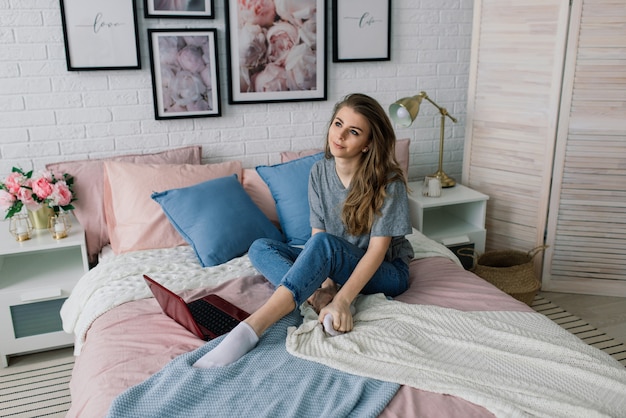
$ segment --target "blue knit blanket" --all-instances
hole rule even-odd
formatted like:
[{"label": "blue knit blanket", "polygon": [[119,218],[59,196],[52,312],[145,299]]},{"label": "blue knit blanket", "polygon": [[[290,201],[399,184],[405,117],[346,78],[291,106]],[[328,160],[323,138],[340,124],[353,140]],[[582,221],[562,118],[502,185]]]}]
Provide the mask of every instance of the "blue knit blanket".
[{"label": "blue knit blanket", "polygon": [[194,351],[175,358],[159,372],[140,384],[130,388],[116,398],[109,409],[108,417],[278,417],[377,417],[399,389],[398,384],[362,377],[342,372],[320,364],[295,357],[287,353],[285,344],[288,326],[300,326],[303,318],[294,311],[269,329],[261,338],[257,347],[231,366],[208,369],[193,368],[192,364],[220,342],[221,338],[211,341]]}]

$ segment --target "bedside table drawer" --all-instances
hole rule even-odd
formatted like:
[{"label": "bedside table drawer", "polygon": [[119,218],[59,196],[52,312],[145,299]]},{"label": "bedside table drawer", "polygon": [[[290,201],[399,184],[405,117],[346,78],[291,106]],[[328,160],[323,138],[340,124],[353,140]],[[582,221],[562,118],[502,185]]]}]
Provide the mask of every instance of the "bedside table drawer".
[{"label": "bedside table drawer", "polygon": [[17,290],[0,292],[0,333],[3,337],[3,342],[0,352],[4,354],[9,354],[32,351],[47,347],[55,338],[50,339],[51,335],[59,333],[68,338],[62,338],[63,343],[71,344],[73,339],[72,335],[63,332],[60,311],[62,305],[69,295],[75,283],[69,280],[64,283],[50,284],[35,290],[27,290],[21,289]]},{"label": "bedside table drawer", "polygon": [[60,309],[64,302],[67,298],[56,299],[11,306],[9,307],[13,330],[13,338],[17,339],[54,332],[62,331],[62,323],[60,315]]},{"label": "bedside table drawer", "polygon": [[35,352],[58,347],[71,346],[74,340],[73,335],[63,331],[60,310],[62,305],[69,295],[69,291],[64,291],[61,298],[24,303],[18,300],[19,294],[12,298],[5,293],[0,300],[0,331],[3,340],[0,349],[0,358],[3,367],[8,367],[8,357],[13,354]]}]

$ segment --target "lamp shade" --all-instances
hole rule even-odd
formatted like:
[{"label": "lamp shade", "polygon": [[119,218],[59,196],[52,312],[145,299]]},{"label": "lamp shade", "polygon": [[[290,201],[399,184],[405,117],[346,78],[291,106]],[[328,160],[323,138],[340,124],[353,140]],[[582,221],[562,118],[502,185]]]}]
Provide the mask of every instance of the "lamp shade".
[{"label": "lamp shade", "polygon": [[432,175],[440,180],[441,187],[452,187],[456,184],[455,180],[447,175],[443,170],[443,152],[445,124],[445,118],[448,117],[454,122],[458,121],[448,113],[446,109],[438,105],[423,91],[415,96],[402,98],[390,105],[389,109],[390,119],[395,123],[403,127],[410,126],[418,114],[421,102],[425,99],[438,109],[441,116],[440,138],[439,145],[439,160],[437,172]]},{"label": "lamp shade", "polygon": [[421,94],[415,96],[402,98],[390,105],[389,110],[390,117],[393,122],[403,127],[407,127],[410,126],[417,116],[421,102],[424,96]]}]

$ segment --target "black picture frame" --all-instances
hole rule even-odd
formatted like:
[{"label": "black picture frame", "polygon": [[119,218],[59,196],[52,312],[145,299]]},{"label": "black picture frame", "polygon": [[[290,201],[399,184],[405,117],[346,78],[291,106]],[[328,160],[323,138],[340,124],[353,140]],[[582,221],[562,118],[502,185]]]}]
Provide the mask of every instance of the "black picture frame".
[{"label": "black picture frame", "polygon": [[199,29],[189,28],[171,29],[148,29],[148,35],[154,103],[155,119],[169,119],[211,117],[221,116],[221,106],[217,36],[217,30],[213,28]]},{"label": "black picture frame", "polygon": [[201,18],[210,19],[214,19],[214,0],[195,0],[184,2],[179,1],[159,0],[144,0],[144,18],[187,18],[196,19]]},{"label": "black picture frame", "polygon": [[315,0],[316,9],[290,10],[279,16],[272,1],[267,3],[267,10],[245,10],[239,8],[240,0],[226,0],[227,67],[229,78],[229,104],[237,104],[327,100],[326,17],[327,0]]},{"label": "black picture frame", "polygon": [[333,62],[391,61],[391,0],[333,0],[332,8],[333,14],[332,26],[333,30]]},{"label": "black picture frame", "polygon": [[67,67],[68,71],[140,69],[141,65],[136,7],[134,0],[60,0],[60,6]]}]

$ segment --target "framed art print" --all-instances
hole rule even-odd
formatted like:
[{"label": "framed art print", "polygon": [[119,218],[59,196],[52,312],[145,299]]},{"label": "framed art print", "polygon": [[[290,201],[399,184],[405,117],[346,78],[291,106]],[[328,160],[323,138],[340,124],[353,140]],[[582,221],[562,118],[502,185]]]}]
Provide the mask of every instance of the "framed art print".
[{"label": "framed art print", "polygon": [[135,2],[131,0],[60,0],[60,6],[65,45],[67,67],[69,71],[88,70],[141,69]]},{"label": "framed art print", "polygon": [[203,18],[214,19],[214,0],[144,0],[144,16],[147,18]]},{"label": "framed art print", "polygon": [[325,31],[326,0],[301,0],[292,2],[281,0],[265,0],[261,2],[246,2],[238,0],[226,0],[227,49],[229,84],[229,104],[248,103],[298,101],[326,100],[326,35]]},{"label": "framed art print", "polygon": [[391,0],[333,0],[333,62],[354,61],[390,61]]},{"label": "framed art print", "polygon": [[217,29],[190,29],[149,29],[148,32],[155,112],[155,119],[165,119],[221,116],[219,73],[216,33]]}]

